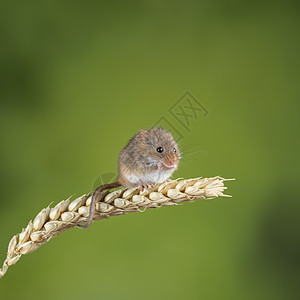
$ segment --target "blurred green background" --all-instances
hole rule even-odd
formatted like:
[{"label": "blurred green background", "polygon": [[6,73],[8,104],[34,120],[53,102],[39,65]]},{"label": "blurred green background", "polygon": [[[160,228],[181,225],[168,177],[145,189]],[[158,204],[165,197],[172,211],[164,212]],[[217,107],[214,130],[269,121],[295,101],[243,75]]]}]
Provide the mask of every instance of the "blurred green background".
[{"label": "blurred green background", "polygon": [[[179,145],[187,152],[174,177],[219,176],[238,179],[227,184],[229,197],[132,214],[96,222],[87,230],[72,229],[52,240],[34,253],[24,256],[0,281],[1,299],[78,299],[86,298],[125,299],[299,299],[300,203],[296,185],[299,180],[299,45],[299,1],[152,1],[82,1],[2,2],[0,12],[1,45],[0,50],[1,78],[0,96],[1,156],[0,259],[4,261],[9,239],[51,201],[56,203],[72,194],[80,195],[91,190],[99,176],[117,172],[118,153],[139,129],[147,129],[163,117],[183,135]],[[192,119],[188,131],[171,115],[170,109],[188,90],[208,112]]]}]

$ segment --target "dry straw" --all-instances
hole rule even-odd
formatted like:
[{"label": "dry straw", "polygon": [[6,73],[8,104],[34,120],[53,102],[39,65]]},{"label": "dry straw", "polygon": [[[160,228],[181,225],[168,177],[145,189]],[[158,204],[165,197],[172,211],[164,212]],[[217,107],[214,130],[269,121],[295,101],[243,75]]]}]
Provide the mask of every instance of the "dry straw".
[{"label": "dry straw", "polygon": [[[116,190],[111,192],[107,191],[102,192],[97,200],[94,220],[104,219],[112,216],[121,215],[131,212],[140,212],[146,209],[177,205],[183,202],[190,202],[196,199],[212,199],[219,196],[232,197],[222,193],[227,187],[224,186],[224,181],[232,180],[234,179],[225,179],[219,176],[210,178],[196,178],[184,180],[177,179],[158,184],[147,191],[141,191],[140,188],[122,189]],[[86,222],[89,214],[89,206],[91,202],[92,193],[88,193],[72,201],[69,199],[62,201],[52,208],[48,207],[41,210],[35,218],[29,222],[26,228],[23,228],[22,232],[13,236],[8,246],[7,256],[0,271],[0,279],[7,271],[9,266],[14,265],[20,258],[24,254],[31,253],[54,237],[66,230],[82,223]]]}]

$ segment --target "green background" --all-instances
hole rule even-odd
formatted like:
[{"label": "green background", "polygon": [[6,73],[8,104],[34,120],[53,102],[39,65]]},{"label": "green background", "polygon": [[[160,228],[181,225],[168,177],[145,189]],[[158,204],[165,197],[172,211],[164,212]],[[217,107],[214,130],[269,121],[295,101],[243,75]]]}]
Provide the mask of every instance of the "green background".
[{"label": "green background", "polygon": [[[299,227],[299,127],[299,24],[299,1],[152,1],[81,1],[2,2],[0,12],[1,36],[0,59],[1,66],[0,91],[1,160],[0,177],[1,198],[0,213],[0,260],[5,260],[8,241],[53,200],[55,204],[73,194],[80,195],[91,190],[100,175],[106,180],[111,173],[117,173],[118,152],[139,129],[147,129],[163,116],[182,134],[181,147],[187,151],[174,177],[221,176],[228,178],[236,177],[236,182],[227,182],[228,192],[234,198],[221,198],[127,215],[96,222],[87,230],[72,229],[55,238],[35,252],[25,256],[0,280],[0,299],[150,299],[299,299]],[[170,109],[187,90],[209,111],[206,116],[199,114],[197,120],[192,120],[188,131],[170,115]]]}]

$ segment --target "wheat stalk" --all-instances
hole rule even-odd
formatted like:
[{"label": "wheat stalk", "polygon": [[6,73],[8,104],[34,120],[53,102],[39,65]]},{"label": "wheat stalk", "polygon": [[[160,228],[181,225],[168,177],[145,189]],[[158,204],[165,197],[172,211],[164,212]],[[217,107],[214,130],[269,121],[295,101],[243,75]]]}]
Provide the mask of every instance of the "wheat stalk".
[{"label": "wheat stalk", "polygon": [[[235,179],[225,179],[219,176],[210,178],[195,178],[184,180],[177,179],[158,184],[146,191],[141,191],[140,188],[120,189],[112,192],[106,191],[102,192],[97,200],[95,214],[93,220],[97,220],[131,212],[140,212],[150,208],[155,208],[165,206],[172,206],[184,202],[190,202],[196,199],[211,199],[219,196],[232,197],[222,193],[227,187],[224,186],[224,181],[233,180]],[[66,230],[76,226],[87,221],[89,213],[89,206],[91,202],[92,193],[88,193],[72,201],[69,198],[60,202],[53,208],[48,207],[41,210],[35,218],[28,223],[27,227],[22,229],[22,232],[15,235],[10,241],[8,247],[7,256],[0,271],[0,279],[7,271],[9,266],[14,265],[20,258],[24,254],[31,253],[54,237]]]}]

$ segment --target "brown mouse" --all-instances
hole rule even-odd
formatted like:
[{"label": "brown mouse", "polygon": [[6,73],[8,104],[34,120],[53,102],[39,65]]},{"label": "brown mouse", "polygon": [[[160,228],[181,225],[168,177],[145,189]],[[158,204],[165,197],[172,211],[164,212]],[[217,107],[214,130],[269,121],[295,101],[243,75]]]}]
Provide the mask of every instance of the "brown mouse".
[{"label": "brown mouse", "polygon": [[113,183],[100,186],[94,192],[90,206],[90,213],[85,225],[77,225],[81,228],[88,228],[92,222],[94,214],[96,201],[97,196],[104,190],[121,186],[128,187],[133,187],[140,186],[143,190],[157,183],[161,183],[167,180],[178,167],[177,166],[181,156],[178,146],[171,133],[168,131],[161,128],[154,127],[149,130],[140,130],[135,136],[131,138],[127,145],[123,148],[119,155],[118,166],[119,172],[117,181]]}]

